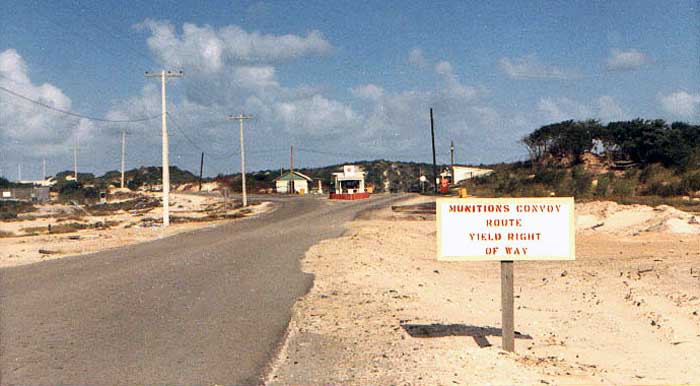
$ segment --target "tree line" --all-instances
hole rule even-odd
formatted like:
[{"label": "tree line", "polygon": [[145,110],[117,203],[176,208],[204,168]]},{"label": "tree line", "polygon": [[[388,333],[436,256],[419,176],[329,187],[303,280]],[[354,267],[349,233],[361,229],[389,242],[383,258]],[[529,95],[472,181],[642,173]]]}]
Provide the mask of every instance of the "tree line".
[{"label": "tree line", "polygon": [[660,163],[668,167],[679,167],[685,169],[696,168],[700,163],[700,126],[681,122],[668,123],[661,119],[653,120],[636,119],[628,121],[611,122],[605,125],[596,120],[575,121],[569,120],[543,126],[524,137],[521,141],[528,149],[531,161],[538,163],[546,163],[550,161],[579,164],[584,153],[591,152],[604,155],[610,161],[632,161],[643,166],[655,163]]}]

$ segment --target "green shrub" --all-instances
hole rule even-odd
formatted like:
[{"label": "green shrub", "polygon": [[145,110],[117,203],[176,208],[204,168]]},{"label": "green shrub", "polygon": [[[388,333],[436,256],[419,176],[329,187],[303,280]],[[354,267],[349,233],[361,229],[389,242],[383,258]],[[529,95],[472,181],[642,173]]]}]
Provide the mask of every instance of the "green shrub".
[{"label": "green shrub", "polygon": [[84,187],[81,183],[73,181],[69,181],[61,186],[59,190],[59,195],[61,199],[66,200],[74,200],[95,199],[99,199],[99,192],[96,188],[92,187]]},{"label": "green shrub", "polygon": [[595,195],[601,197],[607,197],[611,192],[611,184],[614,177],[614,173],[607,173],[598,177],[598,181],[597,185],[595,189]]},{"label": "green shrub", "polygon": [[16,219],[17,217],[17,213],[13,212],[0,212],[0,220],[9,220]]},{"label": "green shrub", "polygon": [[697,191],[700,191],[700,171],[696,171],[687,174],[683,177],[680,183],[680,190],[684,193],[690,195]]},{"label": "green shrub", "polygon": [[592,179],[591,175],[587,173],[583,167],[579,165],[573,168],[571,173],[572,183],[572,192],[575,197],[585,197],[589,195],[591,191]]},{"label": "green shrub", "polygon": [[612,190],[614,195],[623,196],[629,196],[634,194],[637,184],[636,180],[627,178],[615,179],[612,184],[613,186]]}]

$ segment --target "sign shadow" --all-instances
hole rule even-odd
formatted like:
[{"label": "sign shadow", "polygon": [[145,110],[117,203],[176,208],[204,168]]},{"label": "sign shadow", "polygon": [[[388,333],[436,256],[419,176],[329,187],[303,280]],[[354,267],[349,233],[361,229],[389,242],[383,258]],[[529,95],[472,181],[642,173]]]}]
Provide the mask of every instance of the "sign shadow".
[{"label": "sign shadow", "polygon": [[[490,336],[502,337],[502,329],[488,326],[478,326],[463,324],[440,324],[436,323],[430,324],[404,324],[400,325],[411,337],[418,338],[432,338],[452,336],[467,336],[472,337],[478,346],[481,348],[492,346],[486,337]],[[515,331],[513,336],[517,339],[533,339],[532,336]]]}]

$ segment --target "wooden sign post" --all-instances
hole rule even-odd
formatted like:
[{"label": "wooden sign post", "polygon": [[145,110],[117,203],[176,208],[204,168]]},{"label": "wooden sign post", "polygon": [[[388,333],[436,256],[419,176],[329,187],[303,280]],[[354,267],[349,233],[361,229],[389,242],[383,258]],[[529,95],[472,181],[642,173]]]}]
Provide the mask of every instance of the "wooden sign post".
[{"label": "wooden sign post", "polygon": [[514,352],[514,289],[513,266],[513,261],[501,261],[501,291],[502,325],[502,347],[505,351]]},{"label": "wooden sign post", "polygon": [[571,197],[561,198],[437,198],[437,217],[438,261],[468,261],[495,260],[501,262],[502,333],[503,350],[514,352],[514,282],[513,265],[515,260],[575,260],[575,234],[574,201]]}]

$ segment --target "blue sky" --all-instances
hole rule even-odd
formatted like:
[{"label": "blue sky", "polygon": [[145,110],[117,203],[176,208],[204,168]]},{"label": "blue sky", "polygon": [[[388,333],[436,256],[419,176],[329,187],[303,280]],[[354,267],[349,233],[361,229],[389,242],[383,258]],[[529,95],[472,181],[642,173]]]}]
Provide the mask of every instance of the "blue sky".
[{"label": "blue sky", "polygon": [[[430,160],[428,108],[435,109],[439,161],[447,161],[449,140],[456,141],[458,163],[487,163],[522,159],[525,150],[516,141],[541,125],[559,120],[597,118],[604,122],[639,117],[698,122],[700,110],[700,18],[697,2],[675,1],[417,2],[248,1],[170,2],[4,1],[0,8],[0,86],[61,109],[112,120],[135,119],[160,113],[160,89],[157,81],[143,78],[143,71],[183,70],[186,77],[168,82],[172,162],[195,171],[201,150],[207,153],[206,175],[239,171],[237,126],[225,116],[242,111],[256,116],[246,131],[248,169],[274,169],[287,165],[289,144],[300,149],[295,156],[298,166],[322,165],[357,159]],[[128,128],[127,167],[160,163],[160,120],[139,124],[105,123],[65,116],[0,92],[0,166],[2,174],[14,180],[20,163],[25,178],[39,177],[41,160],[46,158],[49,174],[72,168],[72,146],[80,142],[79,168],[100,173],[119,168],[119,129]]]}]

